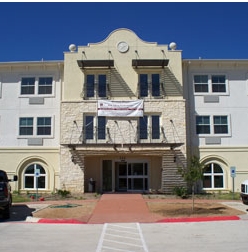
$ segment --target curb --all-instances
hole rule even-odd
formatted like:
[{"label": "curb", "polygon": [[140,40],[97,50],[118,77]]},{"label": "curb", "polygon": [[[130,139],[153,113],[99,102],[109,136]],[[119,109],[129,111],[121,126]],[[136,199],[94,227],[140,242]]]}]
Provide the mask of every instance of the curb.
[{"label": "curb", "polygon": [[38,218],[29,216],[26,218],[26,222],[31,223],[41,223],[45,224],[43,223],[52,224],[60,224],[58,223],[65,224],[86,224],[88,223],[84,222],[74,219],[54,219]]},{"label": "curb", "polygon": [[157,223],[168,223],[185,222],[199,222],[216,221],[228,221],[235,220],[239,220],[241,219],[237,216],[212,216],[208,217],[192,217],[174,218],[168,218],[161,220],[157,221]]},{"label": "curb", "polygon": [[[178,223],[197,222],[201,222],[220,221],[231,221],[240,220],[241,218],[237,216],[212,216],[208,217],[192,217],[172,218],[168,218],[164,219],[154,222],[154,224],[159,223]],[[26,222],[32,223],[51,224],[88,224],[90,223],[80,221],[75,219],[47,219],[43,218],[27,217],[26,220]]]},{"label": "curb", "polygon": [[88,224],[85,222],[80,221],[73,219],[42,219],[38,220],[38,223],[49,224]]}]

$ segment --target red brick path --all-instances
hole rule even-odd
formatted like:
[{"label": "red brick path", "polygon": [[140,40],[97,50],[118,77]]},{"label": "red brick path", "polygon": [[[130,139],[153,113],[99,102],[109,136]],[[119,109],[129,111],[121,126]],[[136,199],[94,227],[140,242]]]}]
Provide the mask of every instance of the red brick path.
[{"label": "red brick path", "polygon": [[160,216],[149,212],[147,205],[141,194],[103,194],[100,199],[95,208],[92,215],[87,223],[93,224],[112,223],[127,223],[131,222],[148,223],[152,223],[164,218]]}]

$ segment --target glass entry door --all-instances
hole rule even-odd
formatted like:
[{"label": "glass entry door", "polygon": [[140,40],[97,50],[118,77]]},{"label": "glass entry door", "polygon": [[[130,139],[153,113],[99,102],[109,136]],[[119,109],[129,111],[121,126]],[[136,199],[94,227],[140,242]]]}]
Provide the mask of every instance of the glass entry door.
[{"label": "glass entry door", "polygon": [[116,163],[116,170],[117,168],[116,176],[116,180],[117,190],[120,191],[147,191],[148,189],[148,164],[145,162],[133,163],[123,162],[119,162],[121,163]]}]

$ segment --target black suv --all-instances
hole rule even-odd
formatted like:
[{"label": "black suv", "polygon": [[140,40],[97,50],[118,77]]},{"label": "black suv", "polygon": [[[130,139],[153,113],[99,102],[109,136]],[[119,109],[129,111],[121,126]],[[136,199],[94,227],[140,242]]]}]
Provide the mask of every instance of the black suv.
[{"label": "black suv", "polygon": [[11,181],[17,181],[17,179],[18,179],[16,175],[13,177],[13,180],[9,180],[6,172],[2,170],[0,170],[0,213],[2,214],[3,218],[7,219],[10,218],[10,208],[12,204],[12,200],[11,187],[9,183]]}]

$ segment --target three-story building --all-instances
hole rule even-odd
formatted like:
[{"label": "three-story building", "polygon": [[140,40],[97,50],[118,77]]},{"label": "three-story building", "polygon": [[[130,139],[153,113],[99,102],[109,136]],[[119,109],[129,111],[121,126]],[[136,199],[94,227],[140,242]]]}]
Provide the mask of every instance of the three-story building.
[{"label": "three-story building", "polygon": [[184,91],[187,102],[187,146],[189,151],[189,155],[195,154],[199,155],[201,161],[204,165],[203,176],[204,174],[203,182],[200,188],[206,191],[240,191],[241,182],[247,179],[248,173],[247,165],[248,163],[248,140],[246,124],[248,121],[248,84],[247,80],[248,74],[248,60],[205,60],[201,59],[187,60],[183,60],[184,80]]},{"label": "three-story building", "polygon": [[61,116],[61,185],[72,191],[88,191],[92,179],[95,183],[96,190],[102,192],[124,191],[128,192],[143,191],[159,191],[167,193],[171,193],[174,187],[183,184],[181,176],[177,174],[178,165],[185,165],[186,155],[185,101],[183,97],[182,78],[182,66],[181,51],[168,49],[168,45],[160,45],[143,41],[133,32],[127,29],[119,29],[114,31],[102,42],[77,47],[70,45],[71,52],[65,53],[64,64],[65,75],[62,91]]},{"label": "three-story building", "polygon": [[22,192],[31,192],[38,189],[41,192],[53,192],[56,188],[60,188],[59,174],[60,170],[60,114],[61,84],[63,77],[63,61],[41,61],[39,62],[14,62],[0,63],[0,151],[1,169],[6,170],[11,177],[15,174],[19,176],[18,183],[13,183],[12,189]]}]

